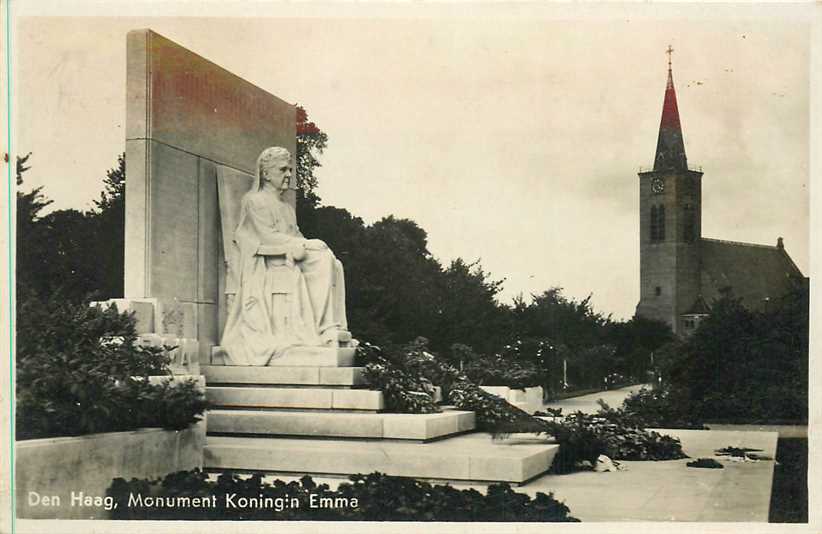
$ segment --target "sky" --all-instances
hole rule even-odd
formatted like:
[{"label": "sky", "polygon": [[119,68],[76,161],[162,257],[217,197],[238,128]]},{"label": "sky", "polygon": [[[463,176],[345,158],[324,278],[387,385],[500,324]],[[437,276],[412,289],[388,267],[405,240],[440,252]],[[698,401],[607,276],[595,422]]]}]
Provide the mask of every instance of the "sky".
[{"label": "sky", "polygon": [[673,72],[689,165],[703,170],[703,237],[774,245],[781,235],[787,250],[806,276],[809,268],[809,24],[786,9],[775,13],[738,10],[732,18],[705,15],[703,10],[677,11],[675,15],[635,6],[567,18],[555,10],[511,4],[467,14],[460,9],[349,10],[345,16],[296,16],[294,10],[271,17],[158,17],[122,16],[18,18],[15,29],[16,153],[33,153],[23,189],[41,185],[55,208],[90,208],[102,189],[102,179],[124,149],[126,31],[148,27],[287,101],[300,104],[330,139],[317,173],[322,204],[343,207],[370,224],[387,215],[412,219],[427,231],[431,253],[445,264],[456,257],[477,261],[495,279],[505,279],[501,302],[560,286],[573,298],[591,297],[596,310],[621,319],[631,317],[639,297],[639,168],[652,165],[666,80],[668,44],[673,45]]}]

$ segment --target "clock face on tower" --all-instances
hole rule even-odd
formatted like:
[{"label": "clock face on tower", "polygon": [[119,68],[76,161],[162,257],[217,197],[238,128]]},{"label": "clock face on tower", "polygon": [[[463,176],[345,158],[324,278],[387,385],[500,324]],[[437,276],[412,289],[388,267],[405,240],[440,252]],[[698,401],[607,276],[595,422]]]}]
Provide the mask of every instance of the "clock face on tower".
[{"label": "clock face on tower", "polygon": [[654,193],[662,193],[664,190],[665,185],[663,180],[659,178],[654,178],[651,183],[651,188]]}]

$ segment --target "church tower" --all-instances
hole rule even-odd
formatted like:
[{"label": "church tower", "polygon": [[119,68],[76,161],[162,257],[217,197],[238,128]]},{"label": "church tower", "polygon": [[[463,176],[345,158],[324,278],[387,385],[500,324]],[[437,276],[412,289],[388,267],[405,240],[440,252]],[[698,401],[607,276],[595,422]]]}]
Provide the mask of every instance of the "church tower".
[{"label": "church tower", "polygon": [[685,331],[682,315],[688,312],[700,295],[701,183],[702,173],[688,168],[671,67],[671,54],[674,50],[668,46],[668,74],[653,170],[639,173],[640,215],[640,298],[635,315],[661,320],[669,324],[674,332],[681,335]]}]

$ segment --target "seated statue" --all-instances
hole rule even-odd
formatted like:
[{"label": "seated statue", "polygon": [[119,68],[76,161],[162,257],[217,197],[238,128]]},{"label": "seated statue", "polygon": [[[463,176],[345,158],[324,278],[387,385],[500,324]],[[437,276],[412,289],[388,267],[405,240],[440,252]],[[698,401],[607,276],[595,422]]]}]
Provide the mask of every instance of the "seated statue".
[{"label": "seated statue", "polygon": [[291,155],[286,148],[272,147],[263,151],[257,161],[255,182],[242,199],[237,227],[234,233],[234,241],[239,252],[234,267],[239,283],[236,295],[228,301],[228,313],[221,343],[231,365],[248,365],[263,366],[293,347],[337,347],[339,339],[347,339],[344,279],[342,265],[323,241],[304,238],[297,225],[295,211],[281,196],[287,191],[292,176]]}]

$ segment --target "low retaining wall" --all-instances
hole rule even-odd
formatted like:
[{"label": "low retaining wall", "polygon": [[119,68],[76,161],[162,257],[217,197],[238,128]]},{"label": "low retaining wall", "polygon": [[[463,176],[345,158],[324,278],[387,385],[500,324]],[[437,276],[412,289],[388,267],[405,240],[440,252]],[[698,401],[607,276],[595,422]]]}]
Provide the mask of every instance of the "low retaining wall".
[{"label": "low retaining wall", "polygon": [[499,396],[515,406],[529,413],[533,413],[538,410],[542,410],[543,392],[543,388],[539,386],[526,388],[523,390],[515,389],[505,386],[479,386],[484,390],[489,393]]},{"label": "low retaining wall", "polygon": [[206,423],[204,419],[182,431],[148,428],[131,431],[95,434],[83,436],[38,439],[17,442],[15,447],[16,461],[15,492],[17,517],[35,519],[107,519],[111,503],[106,501],[106,490],[111,484],[113,478],[159,478],[176,471],[202,468]]}]

